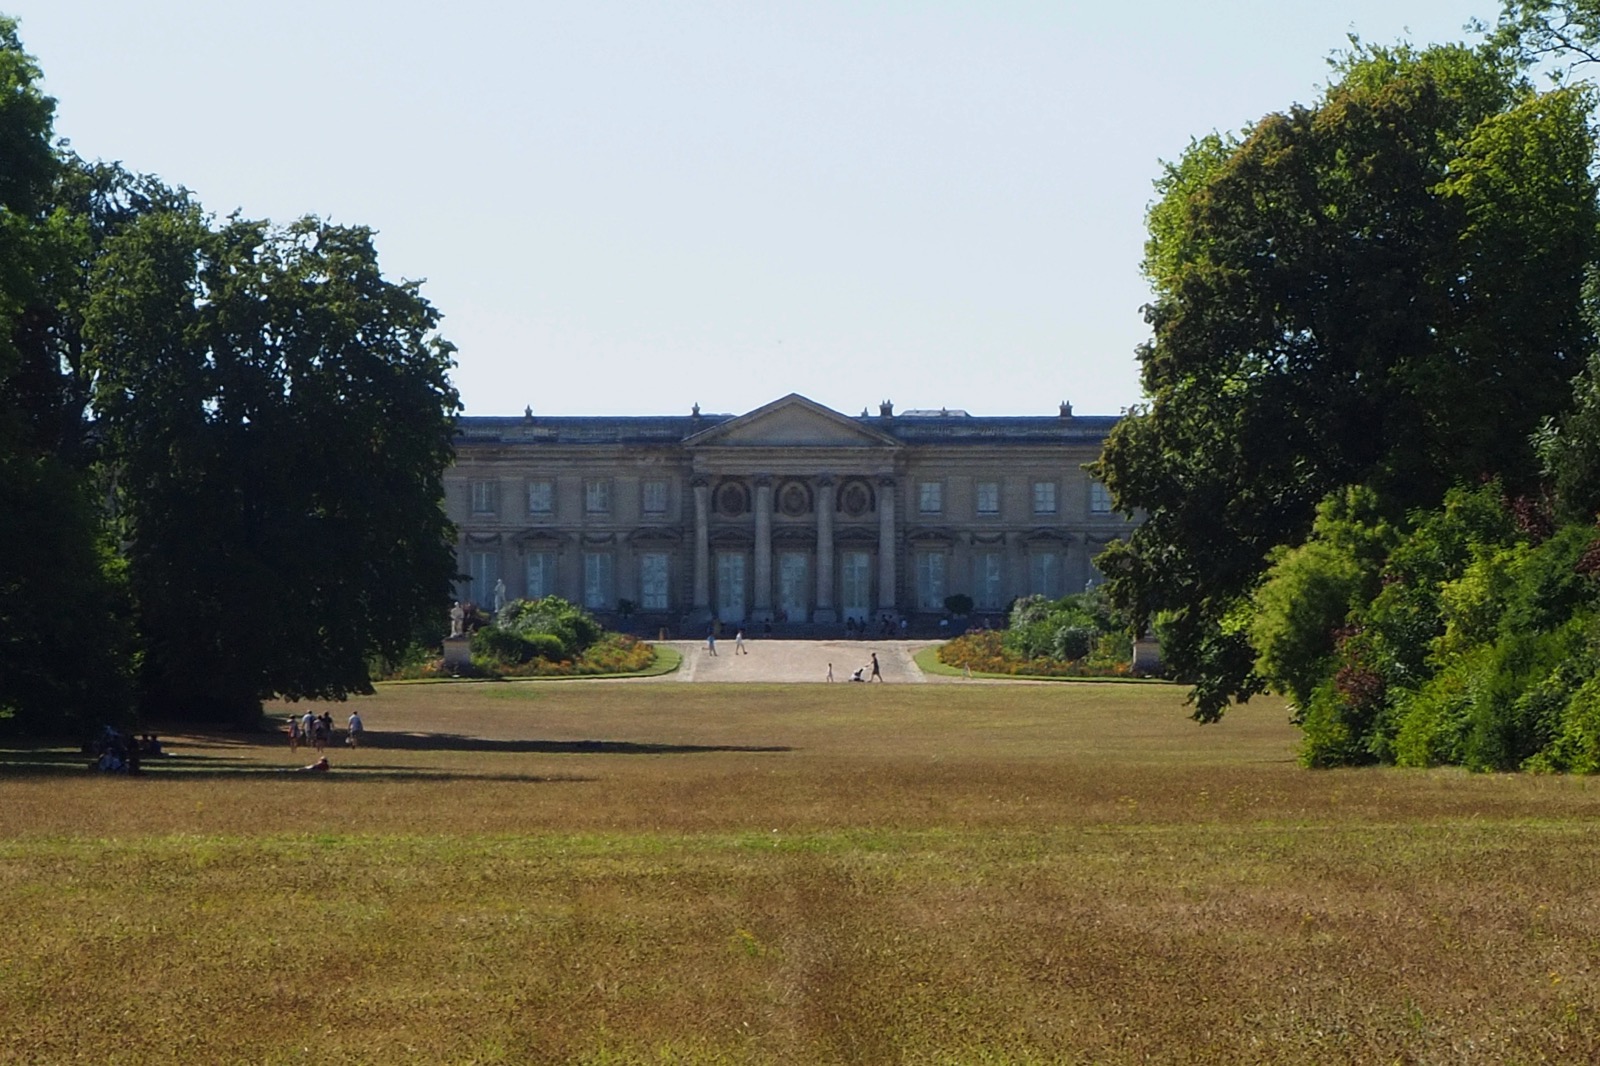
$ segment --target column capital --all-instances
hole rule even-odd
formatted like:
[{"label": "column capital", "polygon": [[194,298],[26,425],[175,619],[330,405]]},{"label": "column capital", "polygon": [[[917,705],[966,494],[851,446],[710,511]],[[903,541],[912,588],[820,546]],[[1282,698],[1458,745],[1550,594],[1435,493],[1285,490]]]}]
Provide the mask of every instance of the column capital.
[{"label": "column capital", "polygon": [[708,476],[703,474],[692,477],[690,483],[692,488],[708,488],[711,482]]},{"label": "column capital", "polygon": [[833,475],[824,473],[816,477],[816,484],[822,488],[831,488],[835,483],[835,479]]},{"label": "column capital", "polygon": [[753,477],[753,482],[757,488],[770,488],[773,483],[773,477],[769,474],[758,474]]},{"label": "column capital", "polygon": [[882,475],[877,478],[877,484],[883,488],[894,488],[897,482],[895,477],[891,475]]}]

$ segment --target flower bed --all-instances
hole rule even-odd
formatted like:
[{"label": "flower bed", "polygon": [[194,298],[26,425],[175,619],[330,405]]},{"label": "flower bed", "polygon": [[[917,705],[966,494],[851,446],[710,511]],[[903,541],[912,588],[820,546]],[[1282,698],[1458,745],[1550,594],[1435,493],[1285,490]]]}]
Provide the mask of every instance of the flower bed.
[{"label": "flower bed", "polygon": [[1029,658],[1018,655],[1005,648],[1003,631],[985,630],[965,634],[951,640],[938,649],[938,661],[956,668],[966,668],[975,672],[1016,676],[1073,677],[1099,678],[1131,676],[1131,663],[1101,658],[1099,647],[1080,659],[1066,660],[1039,657]]},{"label": "flower bed", "polygon": [[518,678],[594,676],[636,673],[647,669],[655,662],[657,652],[653,645],[624,634],[606,633],[577,657],[556,660],[537,658],[518,664],[508,663],[486,656],[474,655],[469,665],[447,668],[440,657],[402,667],[386,675],[382,680],[399,680],[457,678]]}]

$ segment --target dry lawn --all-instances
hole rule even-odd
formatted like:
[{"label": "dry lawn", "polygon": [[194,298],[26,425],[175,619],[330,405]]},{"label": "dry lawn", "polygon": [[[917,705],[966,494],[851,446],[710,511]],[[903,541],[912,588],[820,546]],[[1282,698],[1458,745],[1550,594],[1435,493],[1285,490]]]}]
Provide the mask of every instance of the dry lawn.
[{"label": "dry lawn", "polygon": [[1600,1061],[1599,781],[1377,770],[1313,773],[1298,769],[1281,705],[1249,706],[1212,728],[1187,721],[1178,689],[1107,685],[783,686],[568,682],[392,686],[360,704],[373,746],[330,750],[330,775],[286,773],[299,762],[275,736],[178,736],[175,756],[139,780],[90,777],[68,753],[0,752],[0,1062],[1101,1063],[1484,1063]]}]

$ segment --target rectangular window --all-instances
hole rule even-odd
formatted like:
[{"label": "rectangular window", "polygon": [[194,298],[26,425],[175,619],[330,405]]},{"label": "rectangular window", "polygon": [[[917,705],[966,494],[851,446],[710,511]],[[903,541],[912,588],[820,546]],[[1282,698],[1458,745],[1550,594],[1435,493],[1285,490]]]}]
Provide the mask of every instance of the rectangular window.
[{"label": "rectangular window", "polygon": [[809,604],[809,593],[811,586],[807,554],[799,552],[779,552],[777,563],[779,592],[778,605],[780,621],[806,621]]},{"label": "rectangular window", "polygon": [[847,619],[862,621],[870,616],[872,609],[870,601],[872,556],[866,551],[843,551],[841,555],[840,586],[841,590],[841,609]]},{"label": "rectangular window", "polygon": [[471,551],[468,558],[471,583],[469,591],[469,598],[472,603],[489,610],[493,610],[495,585],[499,580],[499,552]]},{"label": "rectangular window", "polygon": [[548,480],[536,480],[528,482],[527,493],[527,506],[529,514],[544,515],[554,514],[554,483]]},{"label": "rectangular window", "polygon": [[495,514],[498,509],[498,482],[491,480],[475,480],[470,483],[471,495],[471,510],[473,514]]},{"label": "rectangular window", "polygon": [[592,610],[610,610],[614,606],[613,595],[613,556],[609,553],[587,552],[583,554],[584,576],[584,599],[583,606]]},{"label": "rectangular window", "polygon": [[1038,514],[1053,514],[1057,512],[1056,491],[1056,483],[1048,481],[1033,482],[1033,513]]},{"label": "rectangular window", "polygon": [[916,567],[918,598],[918,606],[924,610],[942,610],[946,596],[945,567],[947,556],[942,552],[921,552],[916,555]]},{"label": "rectangular window", "polygon": [[668,484],[665,480],[645,480],[642,486],[642,509],[645,514],[654,515],[661,515],[667,512]]},{"label": "rectangular window", "polygon": [[1003,606],[1003,555],[998,552],[982,552],[975,557],[974,585],[976,590],[975,603],[978,608],[988,610],[997,610]]},{"label": "rectangular window", "polygon": [[1098,515],[1106,515],[1111,513],[1112,509],[1111,497],[1108,489],[1104,484],[1097,482],[1090,482],[1090,513]]},{"label": "rectangular window", "polygon": [[585,482],[585,511],[592,514],[608,514],[611,509],[611,485],[609,481],[601,479]]},{"label": "rectangular window", "polygon": [[1030,593],[1053,599],[1060,597],[1060,555],[1053,552],[1034,554],[1030,556]]},{"label": "rectangular window", "polygon": [[976,510],[979,515],[999,515],[1000,509],[999,482],[977,482],[976,489]]},{"label": "rectangular window", "polygon": [[936,514],[942,512],[942,482],[922,482],[919,486],[919,512],[925,514]]},{"label": "rectangular window", "polygon": [[668,609],[668,555],[664,553],[645,553],[640,556],[640,606],[643,611],[664,611]]},{"label": "rectangular window", "polygon": [[554,552],[535,552],[527,554],[525,562],[525,598],[532,600],[554,595],[556,588],[556,556]]}]

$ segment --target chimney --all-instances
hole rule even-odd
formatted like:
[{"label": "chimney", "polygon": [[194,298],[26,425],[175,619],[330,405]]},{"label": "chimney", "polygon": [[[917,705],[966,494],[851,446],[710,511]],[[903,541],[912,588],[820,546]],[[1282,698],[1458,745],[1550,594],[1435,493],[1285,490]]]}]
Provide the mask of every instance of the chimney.
[{"label": "chimney", "polygon": [[880,403],[880,417],[885,418],[892,418],[894,414],[892,401],[885,400]]},{"label": "chimney", "polygon": [[1068,419],[1073,417],[1073,410],[1070,402],[1062,401],[1059,406],[1059,416],[1063,419]]}]

